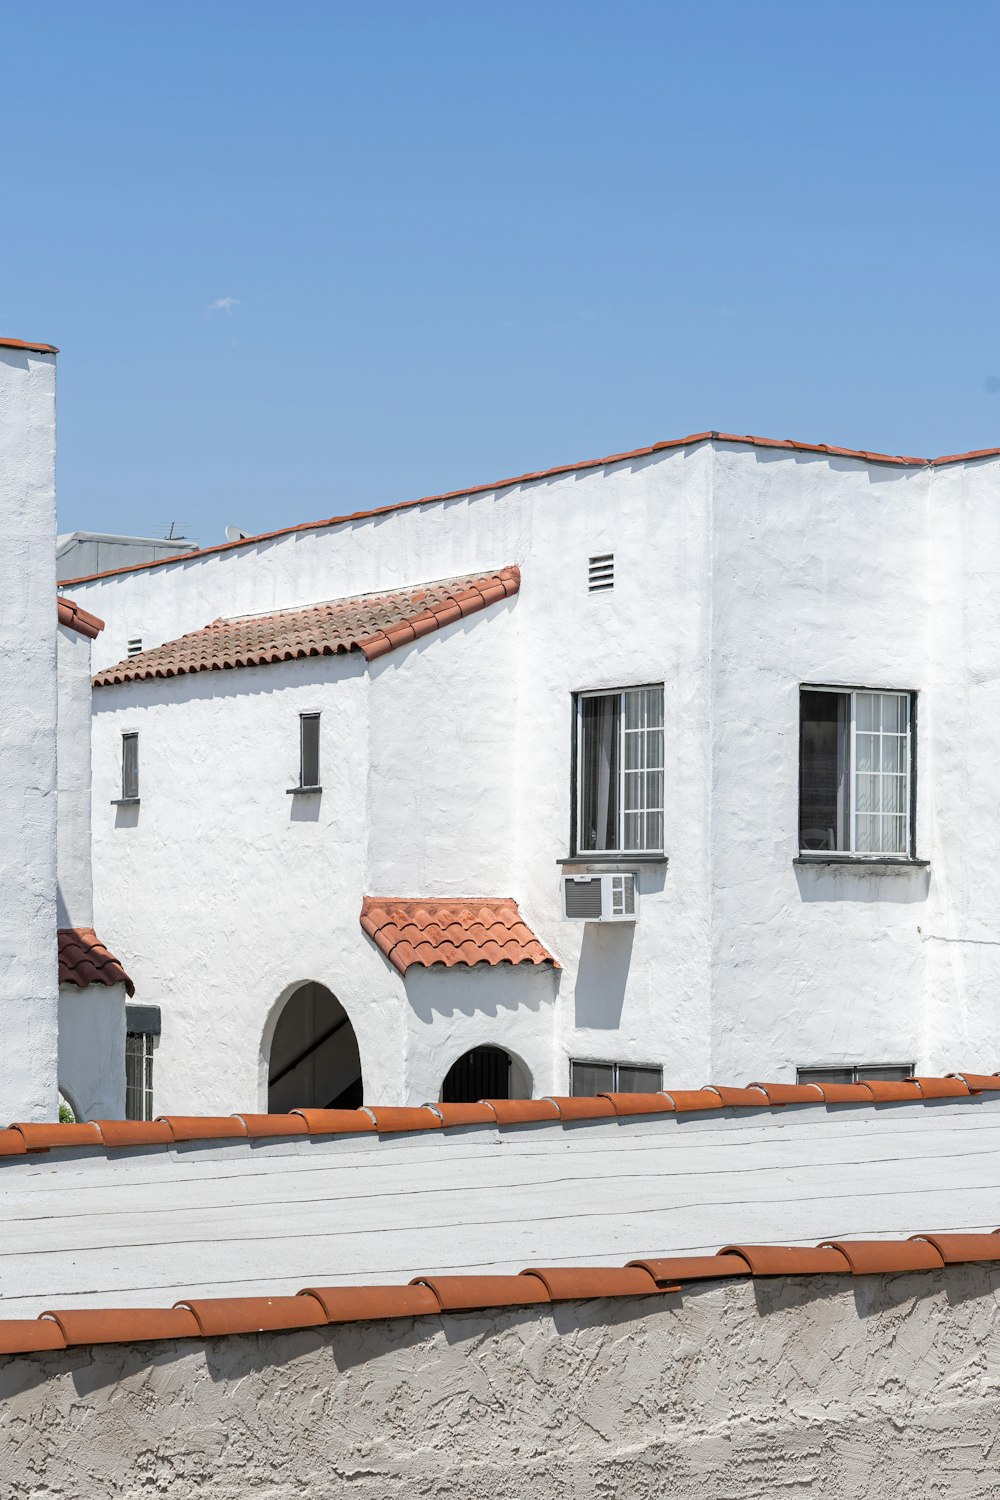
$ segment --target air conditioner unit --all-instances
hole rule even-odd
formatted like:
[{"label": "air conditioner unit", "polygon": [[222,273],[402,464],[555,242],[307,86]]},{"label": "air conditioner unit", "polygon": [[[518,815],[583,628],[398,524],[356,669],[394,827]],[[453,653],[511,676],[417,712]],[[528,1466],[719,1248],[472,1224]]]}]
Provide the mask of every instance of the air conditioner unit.
[{"label": "air conditioner unit", "polygon": [[564,919],[599,922],[633,922],[637,920],[639,903],[636,873],[619,873],[613,874],[563,875],[562,880],[562,905]]}]

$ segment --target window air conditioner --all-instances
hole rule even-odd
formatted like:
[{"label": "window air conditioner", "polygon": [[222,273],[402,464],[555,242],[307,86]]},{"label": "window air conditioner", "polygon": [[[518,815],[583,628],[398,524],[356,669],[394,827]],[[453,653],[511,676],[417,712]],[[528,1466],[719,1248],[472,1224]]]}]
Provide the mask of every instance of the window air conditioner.
[{"label": "window air conditioner", "polygon": [[635,922],[638,917],[638,899],[637,878],[635,873],[616,874],[562,875],[562,902],[564,919],[600,922]]}]

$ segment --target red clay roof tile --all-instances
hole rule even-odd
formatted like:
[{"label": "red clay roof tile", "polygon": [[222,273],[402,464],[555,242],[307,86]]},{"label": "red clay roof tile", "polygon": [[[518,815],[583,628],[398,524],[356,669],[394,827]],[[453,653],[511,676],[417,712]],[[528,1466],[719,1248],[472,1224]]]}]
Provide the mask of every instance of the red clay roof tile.
[{"label": "red clay roof tile", "polygon": [[303,1108],[290,1111],[293,1116],[301,1117],[305,1122],[307,1131],[311,1134],[338,1134],[375,1133],[376,1127],[371,1114],[359,1109],[318,1109]]},{"label": "red clay roof tile", "polygon": [[520,1273],[536,1277],[542,1282],[552,1301],[623,1296],[651,1295],[664,1290],[644,1267],[630,1266],[625,1268],[605,1267],[539,1268],[531,1267]]},{"label": "red clay roof tile", "polygon": [[919,1076],[913,1080],[919,1085],[923,1098],[935,1098],[969,1096],[970,1091],[968,1086],[962,1079],[954,1078],[935,1078]]},{"label": "red clay roof tile", "polygon": [[910,1237],[916,1240],[924,1240],[934,1247],[945,1264],[1000,1260],[1000,1236],[995,1231],[988,1233],[956,1233],[926,1234]]},{"label": "red clay roof tile", "polygon": [[845,1257],[854,1275],[890,1273],[939,1268],[943,1265],[943,1257],[930,1240],[912,1239],[907,1241],[891,1240],[839,1240],[822,1242],[822,1247],[836,1250]]},{"label": "red clay roof tile", "polygon": [[509,1100],[492,1099],[487,1101],[493,1110],[497,1121],[501,1126],[559,1120],[559,1107],[550,1099],[541,1099]]},{"label": "red clay roof tile", "polygon": [[551,1301],[545,1285],[538,1277],[527,1272],[516,1275],[450,1275],[417,1277],[412,1279],[410,1285],[427,1287],[433,1291],[441,1310],[470,1310],[503,1306],[514,1306]]},{"label": "red clay roof tile", "polygon": [[65,1340],[57,1324],[48,1319],[22,1319],[0,1320],[0,1355],[27,1353],[45,1350],[65,1348]]},{"label": "red clay roof tile", "polygon": [[51,1123],[13,1122],[10,1128],[21,1134],[27,1151],[46,1150],[55,1147],[77,1148],[103,1145],[103,1137],[98,1125],[92,1122],[66,1123],[57,1122]]},{"label": "red clay roof tile", "polygon": [[176,1308],[189,1310],[193,1314],[202,1335],[206,1337],[253,1333],[269,1330],[293,1329],[321,1325],[328,1321],[320,1300],[307,1293],[297,1295],[273,1297],[217,1298],[182,1300],[175,1304]]},{"label": "red clay roof tile", "polygon": [[238,1137],[246,1138],[248,1134],[247,1127],[239,1116],[222,1117],[200,1116],[191,1117],[173,1116],[159,1116],[156,1121],[169,1124],[175,1142],[189,1142],[201,1140]]},{"label": "red clay roof tile", "polygon": [[497,1124],[497,1117],[494,1108],[487,1100],[476,1103],[435,1103],[424,1106],[437,1114],[445,1128],[464,1126],[472,1124]]},{"label": "red clay roof tile", "polygon": [[374,1106],[365,1108],[364,1112],[374,1120],[377,1130],[381,1134],[442,1129],[442,1118],[429,1106],[406,1107],[402,1106]]},{"label": "red clay roof tile", "polygon": [[299,1295],[308,1295],[316,1299],[323,1308],[329,1323],[336,1323],[433,1314],[440,1310],[437,1298],[427,1285],[374,1285],[360,1287],[312,1287],[304,1289]]},{"label": "red clay roof tile", "polygon": [[963,1072],[947,1076],[956,1077],[965,1082],[970,1091],[977,1092],[1000,1091],[1000,1074],[983,1074]]},{"label": "red clay roof tile", "polygon": [[658,1285],[694,1280],[717,1279],[752,1275],[749,1263],[740,1255],[719,1253],[715,1255],[689,1256],[672,1256],[629,1261],[629,1266],[643,1268]]},{"label": "red clay roof tile", "polygon": [[696,1090],[683,1090],[673,1089],[661,1091],[664,1097],[672,1103],[675,1112],[682,1113],[719,1109],[723,1107],[718,1091],[714,1089],[704,1088]]},{"label": "red clay roof tile", "polygon": [[816,1103],[823,1098],[818,1084],[793,1084],[754,1082],[747,1086],[752,1089],[759,1090],[765,1094],[770,1105],[783,1105],[801,1103]]},{"label": "red clay roof tile", "polygon": [[505,567],[498,572],[417,585],[408,588],[350,597],[298,609],[214,621],[206,627],[127,658],[95,674],[94,687],[197,673],[265,665],[303,658],[337,655],[359,650],[369,662],[422,635],[441,628],[443,622],[432,608],[443,603],[456,606],[463,618],[519,591],[521,577],[517,567]]},{"label": "red clay roof tile", "polygon": [[919,1099],[923,1097],[920,1086],[914,1080],[885,1080],[869,1079],[864,1082],[871,1091],[873,1099],[877,1102],[893,1102]]},{"label": "red clay roof tile", "polygon": [[13,338],[0,337],[0,347],[39,353],[56,354],[60,351],[56,346],[43,343],[28,342]]},{"label": "red clay roof tile", "polygon": [[674,1113],[674,1106],[671,1100],[662,1093],[621,1093],[607,1092],[597,1096],[610,1100],[616,1115],[625,1116],[636,1116],[663,1113]]},{"label": "red clay roof tile", "polygon": [[757,1087],[740,1088],[736,1087],[707,1085],[708,1090],[717,1094],[725,1107],[735,1107],[767,1108],[771,1102],[765,1092]]},{"label": "red clay roof tile", "polygon": [[244,1123],[248,1137],[259,1138],[278,1137],[308,1133],[309,1128],[300,1114],[256,1114],[242,1113],[236,1117]]},{"label": "red clay roof tile", "polygon": [[872,1092],[866,1083],[839,1084],[823,1082],[814,1085],[819,1091],[826,1104],[845,1103],[870,1103],[874,1100]]},{"label": "red clay roof tile", "polygon": [[175,1338],[197,1337],[202,1330],[191,1312],[181,1308],[129,1308],[50,1311],[41,1314],[42,1318],[51,1319],[58,1327],[67,1346],[109,1343],[126,1343]]},{"label": "red clay roof tile", "polygon": [[758,1245],[732,1245],[721,1248],[719,1257],[734,1255],[744,1259],[755,1277],[841,1273],[850,1268],[845,1255],[834,1247],[794,1247]]},{"label": "red clay roof tile", "polygon": [[72,984],[82,988],[92,984],[108,986],[123,984],[129,997],[135,994],[134,985],[119,961],[97,937],[93,928],[60,928],[58,932],[58,978],[60,984]]},{"label": "red clay roof tile", "polygon": [[10,1127],[0,1130],[0,1157],[14,1155],[21,1156],[25,1154],[26,1150],[25,1140],[20,1131]]},{"label": "red clay roof tile", "polygon": [[526,964],[560,966],[521,919],[516,901],[512,898],[482,897],[446,898],[364,897],[360,920],[363,929],[401,975],[413,964],[424,966]]},{"label": "red clay roof tile", "polygon": [[57,596],[57,616],[58,624],[65,626],[88,638],[93,639],[104,629],[105,622],[87,611],[74,601],[63,596]]},{"label": "red clay roof tile", "polygon": [[546,1096],[557,1106],[561,1120],[575,1120],[614,1117],[616,1113],[613,1102],[603,1094],[595,1096]]},{"label": "red clay roof tile", "polygon": [[168,1144],[175,1140],[173,1132],[167,1120],[145,1121],[112,1120],[95,1122],[100,1130],[105,1147],[113,1149],[152,1144]]}]

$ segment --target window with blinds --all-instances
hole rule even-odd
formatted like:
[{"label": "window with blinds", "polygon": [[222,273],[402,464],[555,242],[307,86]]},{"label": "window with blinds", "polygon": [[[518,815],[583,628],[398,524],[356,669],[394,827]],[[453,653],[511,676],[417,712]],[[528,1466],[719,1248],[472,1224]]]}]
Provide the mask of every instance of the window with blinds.
[{"label": "window with blinds", "polygon": [[800,790],[799,839],[802,852],[832,851],[860,855],[908,856],[913,852],[912,807],[912,695],[907,692],[887,692],[863,689],[803,688],[800,693]]},{"label": "window with blinds", "polygon": [[578,694],[577,702],[577,821],[574,853],[662,853],[664,842],[664,694],[662,684],[607,692]]}]

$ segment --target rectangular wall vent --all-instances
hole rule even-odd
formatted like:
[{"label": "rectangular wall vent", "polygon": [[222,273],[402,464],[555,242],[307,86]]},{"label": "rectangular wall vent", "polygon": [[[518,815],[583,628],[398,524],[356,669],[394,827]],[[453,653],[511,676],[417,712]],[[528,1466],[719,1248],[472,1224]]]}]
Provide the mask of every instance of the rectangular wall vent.
[{"label": "rectangular wall vent", "polygon": [[589,591],[594,592],[611,590],[614,586],[614,554],[608,553],[589,557],[588,580]]},{"label": "rectangular wall vent", "polygon": [[141,653],[143,648],[141,637],[133,637],[128,639],[127,646],[127,656],[131,658]]}]

